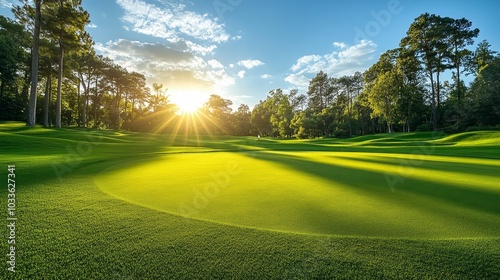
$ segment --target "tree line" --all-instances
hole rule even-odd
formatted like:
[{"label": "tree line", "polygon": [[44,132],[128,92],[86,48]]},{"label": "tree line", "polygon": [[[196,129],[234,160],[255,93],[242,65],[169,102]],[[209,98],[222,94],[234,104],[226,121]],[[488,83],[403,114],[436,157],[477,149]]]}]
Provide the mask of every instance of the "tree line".
[{"label": "tree line", "polygon": [[[258,132],[269,135],[285,137],[295,136],[300,138],[325,136],[346,137],[384,132],[445,131],[450,133],[481,129],[500,129],[500,58],[497,53],[486,40],[479,43],[474,51],[470,49],[479,33],[479,29],[472,27],[472,23],[465,18],[457,19],[425,13],[416,18],[409,28],[405,37],[401,39],[399,47],[383,53],[377,62],[364,72],[342,77],[330,77],[321,70],[310,82],[306,95],[300,94],[293,90],[286,94],[280,89],[271,91],[266,99],[257,104],[251,115],[251,124]],[[473,75],[473,81],[468,87],[463,80],[463,76]]]},{"label": "tree line", "polygon": [[77,125],[82,127],[127,129],[142,125],[137,123],[141,120],[148,126],[153,126],[160,122],[160,118],[175,112],[175,106],[169,102],[162,85],[153,85],[153,90],[146,85],[146,79],[143,74],[129,71],[106,57],[96,54],[92,37],[85,30],[85,26],[90,23],[88,12],[83,9],[80,0],[40,0],[32,1],[22,0],[21,4],[13,8],[15,20],[0,16],[0,109],[0,120],[14,120],[27,121],[27,125],[32,126],[38,123],[44,126],[60,128],[64,125]]},{"label": "tree line", "polygon": [[[309,138],[328,136],[340,137],[398,131],[438,131],[456,132],[474,129],[499,129],[500,119],[500,58],[487,41],[480,42],[474,50],[470,49],[479,33],[466,18],[457,19],[424,13],[413,21],[398,48],[384,52],[377,62],[364,72],[340,77],[329,77],[322,70],[311,80],[306,94],[295,89],[285,93],[282,89],[274,89],[251,110],[248,105],[243,104],[233,111],[232,101],[215,94],[211,95],[196,115],[177,114],[178,108],[168,99],[167,90],[160,83],[147,86],[144,74],[129,71],[106,57],[96,54],[92,37],[84,29],[90,23],[89,14],[81,7],[81,0],[22,0],[20,5],[13,8],[15,20],[0,16],[0,120],[21,120],[32,126],[38,123],[48,127],[70,125],[87,127],[164,133],[254,135],[258,134],[271,136]],[[473,75],[473,82],[467,86],[462,77]]]}]

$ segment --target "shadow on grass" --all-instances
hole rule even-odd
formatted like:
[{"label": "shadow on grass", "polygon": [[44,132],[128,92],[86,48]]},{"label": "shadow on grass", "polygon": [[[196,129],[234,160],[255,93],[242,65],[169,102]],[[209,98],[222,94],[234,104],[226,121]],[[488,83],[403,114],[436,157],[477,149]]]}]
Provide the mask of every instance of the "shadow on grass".
[{"label": "shadow on grass", "polygon": [[[483,189],[474,189],[450,184],[445,182],[414,178],[411,174],[404,177],[404,181],[395,186],[397,191],[411,192],[417,194],[439,199],[443,201],[472,209],[480,210],[496,214],[500,213],[500,193]],[[465,173],[467,168],[464,164],[460,166],[462,170],[456,169],[458,165],[454,164],[444,163],[440,165],[435,164],[431,167],[416,167],[402,166],[405,168],[413,168],[415,175],[420,172],[433,171],[438,171],[458,173]],[[401,164],[396,162],[389,163],[385,162],[386,170],[397,171]],[[351,161],[362,163],[373,162],[373,160],[368,160],[357,158],[341,157]],[[483,173],[472,173],[469,166],[467,173],[474,175],[486,175]],[[364,172],[371,172],[361,168],[353,167],[357,164],[353,164],[352,168]],[[384,177],[384,173],[379,173],[379,176]],[[482,183],[477,182],[478,186]]]},{"label": "shadow on grass", "polygon": [[[397,194],[398,192],[416,194],[416,195],[435,199],[461,207],[482,211],[494,214],[500,214],[500,194],[498,193],[457,187],[443,182],[437,182],[412,178],[408,178],[405,182],[398,187],[397,192],[391,193],[390,187],[387,183],[383,172],[377,172],[365,170],[361,168],[352,167],[348,168],[334,163],[328,164],[312,161],[296,156],[271,153],[259,153],[257,159],[269,161],[280,164],[306,174],[329,180],[333,183],[340,183],[367,194],[384,200],[387,199],[395,203],[409,204],[416,207],[422,207],[411,199],[402,201],[402,197]],[[441,209],[435,209],[437,212]]]},{"label": "shadow on grass", "polygon": [[455,172],[466,173],[471,175],[488,176],[497,176],[500,165],[493,165],[482,163],[468,163],[448,162],[429,159],[419,159],[419,157],[424,155],[415,154],[415,158],[407,157],[408,158],[402,157],[369,156],[363,155],[363,158],[356,157],[345,155],[339,153],[331,158],[338,158],[355,161],[362,163],[372,163],[388,165],[388,170],[397,170],[398,167],[409,168],[414,168],[419,171],[423,171],[427,170],[432,171],[438,171]]}]

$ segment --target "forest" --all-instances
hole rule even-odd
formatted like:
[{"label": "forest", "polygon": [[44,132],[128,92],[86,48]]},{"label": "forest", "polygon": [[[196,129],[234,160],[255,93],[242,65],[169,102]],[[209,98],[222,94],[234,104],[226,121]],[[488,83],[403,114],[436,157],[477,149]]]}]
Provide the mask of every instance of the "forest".
[{"label": "forest", "polygon": [[[149,85],[146,78],[142,73],[131,72],[96,52],[93,39],[84,27],[90,23],[90,14],[82,8],[81,0],[23,1],[13,8],[14,18],[0,17],[0,120],[25,121],[28,126],[41,125],[48,127],[78,126],[83,128],[118,129],[143,132],[230,135],[260,135],[301,138],[336,137],[340,138],[387,132],[442,131],[451,133],[475,130],[500,129],[500,57],[486,40],[476,43],[480,30],[473,27],[472,22],[464,18],[457,19],[425,13],[415,19],[397,48],[384,52],[375,64],[363,73],[357,72],[352,75],[337,77],[321,71],[310,81],[307,92],[301,93],[297,90],[272,89],[266,98],[251,108],[243,103],[233,111],[233,102],[214,93],[196,113],[180,114],[178,107],[168,99],[168,85],[158,84]],[[466,84],[464,77],[472,81]]]}]

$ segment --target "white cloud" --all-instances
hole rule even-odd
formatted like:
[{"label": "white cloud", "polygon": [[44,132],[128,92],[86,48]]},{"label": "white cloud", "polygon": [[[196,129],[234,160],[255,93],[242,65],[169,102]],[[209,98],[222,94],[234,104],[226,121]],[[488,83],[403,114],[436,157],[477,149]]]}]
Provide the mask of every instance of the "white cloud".
[{"label": "white cloud", "polygon": [[258,66],[260,66],[266,64],[259,60],[242,60],[238,62],[238,65],[242,66],[248,69],[251,69]]},{"label": "white cloud", "polygon": [[374,42],[365,40],[362,40],[361,42],[355,45],[347,47],[345,47],[343,51],[339,52],[339,56],[342,60],[342,58],[353,59],[363,59],[372,57],[375,50],[377,46]]},{"label": "white cloud", "polygon": [[244,70],[240,70],[242,71],[239,71],[237,75],[238,75],[239,78],[244,78],[246,72]]},{"label": "white cloud", "polygon": [[351,75],[358,71],[362,72],[368,68],[373,64],[374,53],[377,47],[373,41],[363,40],[355,45],[349,46],[342,42],[334,42],[332,45],[338,49],[325,55],[309,55],[299,58],[291,68],[293,72],[287,76],[285,80],[291,84],[303,88],[307,88],[309,81],[320,71],[326,72],[328,76],[335,77],[346,75]]},{"label": "white cloud", "polygon": [[119,39],[118,41],[110,41],[105,45],[97,43],[95,47],[97,51],[99,51],[115,61],[122,61],[132,63],[132,60],[149,61],[164,64],[171,64],[170,67],[175,67],[188,64],[195,60],[196,56],[188,52],[170,47],[166,45],[157,43],[145,43],[137,41],[131,41],[123,39]]},{"label": "white cloud", "polygon": [[181,49],[184,44],[170,45],[155,43],[146,43],[121,39],[117,41],[111,41],[105,44],[97,43],[95,47],[96,51],[112,59],[117,64],[128,69],[130,71],[135,71],[144,74],[148,80],[149,84],[155,82],[164,84],[168,88],[174,90],[189,88],[196,88],[201,91],[211,92],[216,87],[223,87],[233,85],[236,81],[226,73],[222,64],[218,61],[214,59],[206,61],[201,57]]},{"label": "white cloud", "polygon": [[186,46],[188,47],[190,51],[203,55],[211,54],[217,47],[216,45],[203,46],[203,45],[196,44],[190,41],[185,41]]},{"label": "white cloud", "polygon": [[347,45],[343,42],[334,42],[332,45],[334,46],[342,49],[347,47]]},{"label": "white cloud", "polygon": [[97,28],[97,25],[93,24],[94,23],[90,23],[86,26],[89,28]]},{"label": "white cloud", "polygon": [[291,69],[292,71],[296,71],[305,66],[313,62],[317,62],[317,61],[321,60],[321,56],[317,55],[306,55],[308,56],[304,56],[298,59],[295,65],[293,65]]},{"label": "white cloud", "polygon": [[309,84],[310,78],[309,78],[302,74],[289,74],[284,80],[293,85],[303,89],[307,88]]},{"label": "white cloud", "polygon": [[200,80],[205,81],[212,85],[212,89],[215,88],[219,88],[230,86],[235,84],[235,80],[226,73],[225,70],[221,69],[220,70],[200,71],[201,70],[195,71],[194,77]]},{"label": "white cloud", "polygon": [[215,59],[212,59],[206,62],[213,68],[216,69],[223,69],[224,67],[219,61]]},{"label": "white cloud", "polygon": [[10,1],[4,0],[0,0],[0,8],[6,8],[10,9],[14,6],[13,5]]},{"label": "white cloud", "polygon": [[123,21],[132,25],[130,29],[136,32],[147,35],[164,39],[171,43],[184,42],[190,50],[199,54],[205,55],[212,52],[217,46],[214,44],[228,41],[230,36],[225,30],[224,24],[219,23],[217,18],[211,18],[206,14],[200,14],[187,10],[185,5],[161,1],[163,6],[159,6],[145,2],[144,0],[116,0],[117,4],[124,10]]},{"label": "white cloud", "polygon": [[264,74],[260,76],[262,77],[260,78],[265,79],[270,79],[272,76],[268,74]]}]

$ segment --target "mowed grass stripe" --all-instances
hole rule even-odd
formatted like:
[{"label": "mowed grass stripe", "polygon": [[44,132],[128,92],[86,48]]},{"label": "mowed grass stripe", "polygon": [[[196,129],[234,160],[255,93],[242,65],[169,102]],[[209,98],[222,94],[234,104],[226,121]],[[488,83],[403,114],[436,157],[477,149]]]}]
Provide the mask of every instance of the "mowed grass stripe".
[{"label": "mowed grass stripe", "polygon": [[[396,160],[381,162],[377,162],[378,155],[374,154],[347,153],[331,154],[314,154],[310,160],[328,164],[337,165],[364,170],[368,170],[376,172],[380,172],[384,175],[401,178],[392,178],[403,182],[405,178],[413,177],[434,182],[441,182],[454,185],[458,187],[465,187],[475,189],[482,189],[490,191],[494,193],[500,193],[500,187],[499,180],[498,167],[490,168],[486,170],[482,166],[480,167],[481,175],[475,174],[465,174],[462,172],[456,172],[449,170],[435,170],[428,166],[427,161],[432,161],[434,156],[425,156],[421,155],[418,160],[412,159],[406,155],[392,156]],[[477,160],[471,164],[464,160],[457,162],[466,163],[464,168],[468,168],[467,172],[477,170],[476,164],[488,164],[491,160]],[[453,163],[453,158],[449,160]],[[438,157],[442,160],[443,157]]]},{"label": "mowed grass stripe", "polygon": [[[438,182],[426,188],[425,181],[416,182],[408,178],[410,184],[424,184],[411,191],[405,184],[398,185],[395,193],[391,190],[385,177],[386,165],[347,160],[334,155],[346,155],[353,157],[363,157],[355,153],[291,152],[257,152],[251,153],[222,153],[171,155],[156,159],[150,162],[138,162],[133,168],[119,168],[96,176],[96,182],[103,191],[128,201],[158,210],[204,220],[256,228],[305,233],[385,237],[432,238],[496,237],[500,228],[500,219],[492,213],[477,212],[488,201],[480,201],[483,205],[472,208],[467,196],[456,202],[444,199],[438,188],[447,186]],[[236,166],[242,172],[232,176],[227,170],[229,165]],[[436,180],[434,172],[442,178],[448,175],[433,171],[431,175],[425,176],[426,180]],[[449,193],[459,191],[461,186],[445,190]],[[495,201],[495,197],[488,196],[491,201]]]}]

